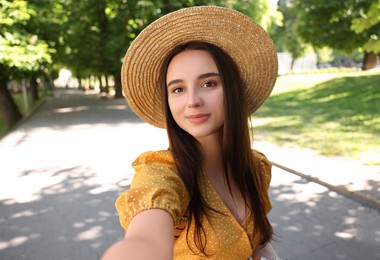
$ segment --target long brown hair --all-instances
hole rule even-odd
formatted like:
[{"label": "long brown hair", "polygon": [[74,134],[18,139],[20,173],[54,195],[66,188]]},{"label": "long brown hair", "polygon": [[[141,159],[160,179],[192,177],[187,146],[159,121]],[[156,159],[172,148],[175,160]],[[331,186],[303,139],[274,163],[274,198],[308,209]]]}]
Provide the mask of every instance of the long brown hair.
[{"label": "long brown hair", "polygon": [[[222,153],[225,179],[227,180],[228,187],[231,192],[230,177],[235,182],[243,197],[247,206],[252,210],[255,232],[261,233],[260,244],[264,245],[272,239],[273,229],[266,215],[264,207],[264,200],[260,183],[260,172],[259,162],[252,154],[250,132],[248,124],[249,113],[247,104],[244,97],[242,82],[236,65],[229,55],[216,46],[208,43],[198,42],[192,42],[177,47],[172,51],[163,64],[160,74],[160,82],[162,106],[169,140],[169,147],[178,171],[190,195],[188,210],[190,217],[190,221],[195,221],[194,243],[202,254],[206,254],[205,250],[207,241],[202,224],[202,218],[207,217],[209,210],[214,210],[203,197],[200,191],[198,179],[202,170],[201,165],[203,157],[202,148],[195,138],[180,128],[173,118],[169,108],[167,95],[166,77],[168,65],[174,56],[186,50],[204,50],[211,54],[221,76],[224,94],[224,100],[225,122],[223,128]],[[229,171],[234,173],[229,175]]]}]

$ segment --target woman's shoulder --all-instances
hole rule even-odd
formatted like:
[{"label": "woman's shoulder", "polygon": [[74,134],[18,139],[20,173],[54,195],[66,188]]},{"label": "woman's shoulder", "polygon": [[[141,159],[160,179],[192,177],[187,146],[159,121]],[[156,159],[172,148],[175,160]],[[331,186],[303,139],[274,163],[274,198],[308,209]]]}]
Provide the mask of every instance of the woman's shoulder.
[{"label": "woman's shoulder", "polygon": [[158,151],[149,151],[145,152],[138,156],[132,164],[133,167],[144,164],[161,164],[174,165],[174,161],[171,152],[168,150],[160,150]]},{"label": "woman's shoulder", "polygon": [[253,149],[252,151],[253,155],[256,159],[261,165],[265,165],[267,167],[271,167],[271,163],[270,162],[264,153],[261,152],[257,150]]},{"label": "woman's shoulder", "polygon": [[259,170],[259,175],[261,178],[261,179],[265,186],[269,185],[269,181],[270,183],[272,172],[271,174],[272,168],[272,164],[268,159],[266,156],[266,155],[259,151],[255,150],[253,150],[253,155],[256,159],[256,160],[259,164],[260,172]]},{"label": "woman's shoulder", "polygon": [[135,172],[132,184],[135,184],[139,182],[144,182],[147,180],[151,180],[152,183],[157,181],[159,182],[165,179],[179,179],[174,182],[181,181],[171,153],[169,150],[161,150],[159,151],[149,151],[145,152],[138,156],[132,164],[133,169],[134,168]]}]

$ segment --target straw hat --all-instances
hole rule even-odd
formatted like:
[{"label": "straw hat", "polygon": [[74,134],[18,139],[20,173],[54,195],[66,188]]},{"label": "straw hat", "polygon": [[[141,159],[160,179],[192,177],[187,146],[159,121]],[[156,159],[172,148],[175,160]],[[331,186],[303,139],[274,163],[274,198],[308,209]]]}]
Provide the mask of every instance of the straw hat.
[{"label": "straw hat", "polygon": [[165,128],[164,118],[161,106],[161,98],[158,83],[160,69],[165,58],[176,46],[194,41],[199,41],[214,44],[230,55],[237,65],[241,75],[250,112],[256,111],[265,101],[271,92],[276,80],[278,69],[278,65],[276,49],[272,41],[264,29],[249,17],[239,12],[227,8],[212,6],[199,6],[179,10],[166,15],[158,19],[145,28],[135,39],[130,46],[125,56],[121,70],[123,93],[133,111],[142,119],[148,123],[160,128]]}]

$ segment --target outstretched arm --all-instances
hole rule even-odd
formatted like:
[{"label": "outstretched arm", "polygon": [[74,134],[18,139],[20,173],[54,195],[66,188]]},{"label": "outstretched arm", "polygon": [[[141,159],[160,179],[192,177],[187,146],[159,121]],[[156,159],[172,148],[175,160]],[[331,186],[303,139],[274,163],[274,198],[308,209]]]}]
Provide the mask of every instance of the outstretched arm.
[{"label": "outstretched arm", "polygon": [[135,260],[158,259],[173,259],[174,235],[174,224],[171,216],[166,211],[158,209],[149,209],[140,213],[133,218],[128,227],[124,240],[117,242],[107,249],[102,258],[102,260],[112,260],[131,259]]}]

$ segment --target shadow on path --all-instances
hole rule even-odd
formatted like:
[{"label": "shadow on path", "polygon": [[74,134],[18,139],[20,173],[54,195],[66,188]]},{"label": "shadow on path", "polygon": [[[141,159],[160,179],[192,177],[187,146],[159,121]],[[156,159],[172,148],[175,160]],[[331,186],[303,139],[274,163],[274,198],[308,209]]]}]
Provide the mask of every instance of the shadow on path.
[{"label": "shadow on path", "polygon": [[[30,198],[30,194],[19,194],[18,199],[9,199],[0,201],[0,209],[1,215],[0,222],[1,228],[0,251],[0,259],[98,259],[111,242],[123,236],[120,228],[114,208],[115,194],[128,187],[121,183],[118,190],[104,190],[95,182],[96,175],[92,170],[81,166],[71,168],[61,169],[55,172],[50,172],[50,169],[37,169],[24,172],[22,178],[36,178],[43,173],[45,181],[48,179],[54,184],[43,187]],[[33,182],[29,185],[38,185]]]},{"label": "shadow on path", "polygon": [[273,243],[281,258],[298,260],[341,259],[379,259],[380,255],[380,227],[379,212],[374,209],[363,206],[350,199],[319,185],[295,176],[284,177],[287,173],[274,167],[270,192],[273,208],[269,216],[275,232],[278,236],[278,242]]}]

